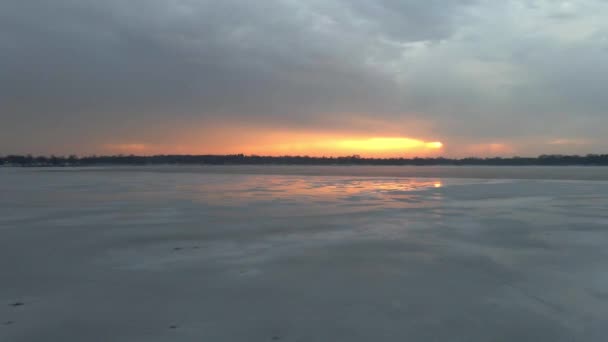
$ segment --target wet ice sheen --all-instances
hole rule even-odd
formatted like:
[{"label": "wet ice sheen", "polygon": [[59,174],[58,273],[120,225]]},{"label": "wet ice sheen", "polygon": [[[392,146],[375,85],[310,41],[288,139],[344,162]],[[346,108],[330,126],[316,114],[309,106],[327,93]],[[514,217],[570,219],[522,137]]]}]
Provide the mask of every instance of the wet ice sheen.
[{"label": "wet ice sheen", "polygon": [[0,269],[4,270],[0,284],[0,323],[0,341],[340,341],[604,341],[608,333],[608,185],[606,181],[580,181],[397,177],[337,176],[281,174],[265,175],[245,169],[241,173],[191,172],[129,168],[86,171],[0,169]]}]

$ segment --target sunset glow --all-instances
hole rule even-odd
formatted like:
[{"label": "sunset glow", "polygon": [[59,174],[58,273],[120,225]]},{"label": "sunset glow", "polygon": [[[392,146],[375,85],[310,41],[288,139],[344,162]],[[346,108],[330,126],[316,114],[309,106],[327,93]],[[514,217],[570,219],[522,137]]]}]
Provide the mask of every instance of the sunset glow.
[{"label": "sunset glow", "polygon": [[254,143],[248,146],[245,150],[246,153],[268,155],[300,155],[323,156],[340,156],[357,154],[366,157],[382,157],[425,156],[434,155],[441,152],[443,147],[442,143],[437,141],[433,142],[428,142],[416,139],[397,137],[343,137],[321,136],[310,135],[308,136],[296,136],[287,137],[275,137],[269,141]]},{"label": "sunset glow", "polygon": [[334,156],[359,155],[363,157],[395,157],[436,156],[442,153],[444,145],[438,141],[426,141],[417,139],[400,137],[363,137],[355,135],[349,136],[295,132],[266,132],[262,131],[243,133],[237,131],[223,130],[222,139],[207,136],[202,139],[194,138],[180,141],[179,145],[166,145],[138,143],[134,142],[105,144],[101,153],[171,154],[175,153],[188,154],[236,154],[281,156],[286,155]]},{"label": "sunset glow", "polygon": [[367,151],[384,152],[392,151],[399,152],[399,151],[403,152],[415,150],[434,149],[439,149],[444,145],[440,142],[426,142],[419,140],[404,138],[369,138],[371,139],[349,140],[337,141],[337,146],[345,150]]}]

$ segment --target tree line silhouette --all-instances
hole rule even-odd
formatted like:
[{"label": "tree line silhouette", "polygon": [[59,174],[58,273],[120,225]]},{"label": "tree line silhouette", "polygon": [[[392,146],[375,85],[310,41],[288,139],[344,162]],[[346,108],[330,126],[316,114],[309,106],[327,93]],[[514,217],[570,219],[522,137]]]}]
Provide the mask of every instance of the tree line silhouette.
[{"label": "tree line silhouette", "polygon": [[449,165],[528,166],[538,166],[599,165],[608,166],[608,154],[589,154],[584,156],[574,155],[541,155],[537,157],[499,157],[485,158],[471,157],[456,159],[439,157],[435,158],[364,158],[357,155],[338,157],[282,156],[262,156],[254,155],[234,154],[232,155],[162,155],[144,156],[130,155],[88,156],[80,157],[75,155],[65,156],[48,156],[14,155],[0,156],[0,166],[43,167],[85,166],[138,165],[264,165],[268,164],[283,165],[412,165],[416,166]]}]

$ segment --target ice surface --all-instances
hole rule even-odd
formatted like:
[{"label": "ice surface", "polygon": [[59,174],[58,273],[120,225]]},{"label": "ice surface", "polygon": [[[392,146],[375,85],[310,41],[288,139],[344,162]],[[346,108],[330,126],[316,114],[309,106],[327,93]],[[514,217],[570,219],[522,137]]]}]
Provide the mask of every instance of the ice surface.
[{"label": "ice surface", "polygon": [[[504,168],[501,175],[532,179],[491,179],[486,170],[438,168],[421,175],[423,168],[414,170],[416,178],[397,168],[358,169],[354,167],[302,170],[271,168],[267,176],[258,167],[189,168],[165,167],[161,168],[114,168],[75,170],[0,169],[0,341],[480,341],[606,341],[608,325],[608,182],[563,179],[604,179],[605,169],[575,168],[533,168],[528,175],[519,169]],[[539,180],[540,175],[563,180]]]}]

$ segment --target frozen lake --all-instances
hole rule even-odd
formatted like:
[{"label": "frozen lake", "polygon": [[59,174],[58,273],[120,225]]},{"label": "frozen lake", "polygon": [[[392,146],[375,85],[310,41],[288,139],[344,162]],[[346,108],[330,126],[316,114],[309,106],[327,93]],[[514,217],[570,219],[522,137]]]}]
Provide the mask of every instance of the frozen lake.
[{"label": "frozen lake", "polygon": [[606,341],[608,325],[608,168],[342,167],[231,167],[145,167],[73,169],[0,169],[0,341],[485,341]]}]

